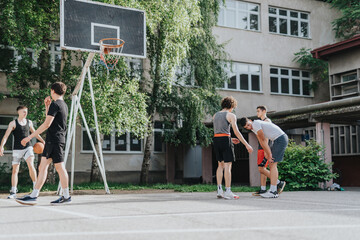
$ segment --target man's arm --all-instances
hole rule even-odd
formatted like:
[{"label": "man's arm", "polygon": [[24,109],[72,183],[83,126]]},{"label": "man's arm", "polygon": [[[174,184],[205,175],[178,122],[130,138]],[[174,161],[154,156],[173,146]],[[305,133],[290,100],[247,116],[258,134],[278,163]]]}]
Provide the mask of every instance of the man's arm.
[{"label": "man's arm", "polygon": [[47,114],[46,119],[42,125],[34,132],[29,136],[25,138],[21,141],[21,144],[24,146],[34,137],[41,134],[42,133],[49,128],[52,123],[54,119],[54,117],[50,115],[48,115]]},{"label": "man's arm", "polygon": [[15,126],[15,122],[13,121],[12,120],[9,124],[7,129],[2,139],[0,147],[0,156],[3,156],[4,152],[4,146],[6,143],[8,138],[13,130],[14,130]]},{"label": "man's arm", "polygon": [[230,113],[228,115],[227,113],[227,118],[230,123],[235,134],[238,139],[244,144],[247,149],[249,153],[252,153],[253,149],[252,148],[248,143],[243,137],[238,128],[236,121],[236,116],[234,114]]},{"label": "man's arm", "polygon": [[260,144],[264,150],[265,158],[269,160],[269,162],[273,162],[272,154],[270,148],[268,144],[268,140],[266,139],[262,129],[261,129],[257,131],[256,135]]},{"label": "man's arm", "polygon": [[[43,138],[39,135],[34,136],[41,142],[44,144],[45,144],[45,142]],[[30,125],[29,123],[31,133],[34,133],[35,131],[34,126],[33,128],[33,124],[30,120]]]}]

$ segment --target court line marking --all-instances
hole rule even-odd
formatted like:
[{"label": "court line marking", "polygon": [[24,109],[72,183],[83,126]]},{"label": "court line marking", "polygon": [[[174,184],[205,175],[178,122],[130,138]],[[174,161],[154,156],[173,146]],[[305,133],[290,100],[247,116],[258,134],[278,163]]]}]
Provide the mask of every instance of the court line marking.
[{"label": "court line marking", "polygon": [[233,232],[242,231],[271,231],[275,230],[282,231],[318,229],[337,229],[341,228],[345,229],[352,228],[360,228],[360,224],[354,224],[350,225],[334,225],[300,226],[273,226],[265,227],[267,226],[257,227],[228,228],[205,228],[183,229],[162,229],[140,230],[134,230],[112,231],[98,231],[90,232],[92,231],[80,232],[61,232],[61,231],[54,233],[36,233],[14,234],[10,234],[0,235],[0,239],[8,238],[37,237],[71,236],[104,235],[117,235],[121,234],[125,235],[130,234],[153,234],[176,233],[181,233],[179,234],[188,233],[199,233],[220,232],[229,231]]},{"label": "court line marking", "polygon": [[18,203],[14,200],[10,200],[0,199],[0,201],[17,205],[20,207],[22,206],[23,207],[34,208],[46,210],[60,213],[65,214],[77,216],[83,218],[93,219],[97,219],[98,217],[93,215],[82,213],[77,212],[68,210],[60,209],[59,207],[61,206],[36,206],[38,205],[32,206],[28,206],[22,205]]},{"label": "court line marking", "polygon": [[[346,208],[338,209],[340,208],[328,209],[248,209],[236,210],[220,211],[202,212],[168,213],[151,214],[153,213],[146,214],[132,215],[110,216],[97,216],[89,214],[84,213],[76,212],[72,210],[68,210],[60,209],[61,206],[27,206],[30,207],[37,208],[50,211],[66,214],[88,219],[97,220],[123,219],[133,218],[156,217],[182,216],[208,215],[212,215],[223,214],[227,212],[236,213],[275,213],[298,212],[331,212],[354,211],[360,211],[360,208]],[[10,202],[20,206],[22,206],[14,201],[7,201],[3,199],[0,199],[2,201]]]},{"label": "court line marking", "polygon": [[[350,205],[334,203],[324,203],[320,202],[302,201],[295,200],[283,199],[278,198],[276,199],[269,199],[271,200],[285,202],[294,203],[309,204],[321,206],[329,206],[340,207],[338,206],[347,207],[356,207],[354,208],[360,207],[359,205]],[[263,201],[267,200],[265,199],[255,199],[258,201],[262,200]]]}]

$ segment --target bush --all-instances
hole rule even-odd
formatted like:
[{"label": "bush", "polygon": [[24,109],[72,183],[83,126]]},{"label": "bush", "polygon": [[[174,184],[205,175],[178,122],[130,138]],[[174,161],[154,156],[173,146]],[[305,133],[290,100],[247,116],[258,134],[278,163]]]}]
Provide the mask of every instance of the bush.
[{"label": "bush", "polygon": [[333,173],[330,168],[332,165],[332,163],[328,164],[323,161],[324,152],[324,148],[315,142],[316,141],[311,140],[306,142],[306,146],[298,145],[294,141],[290,141],[285,153],[284,157],[284,161],[279,164],[279,179],[287,181],[287,189],[292,190],[314,190],[319,189],[319,183],[325,182],[337,177],[337,174]]}]

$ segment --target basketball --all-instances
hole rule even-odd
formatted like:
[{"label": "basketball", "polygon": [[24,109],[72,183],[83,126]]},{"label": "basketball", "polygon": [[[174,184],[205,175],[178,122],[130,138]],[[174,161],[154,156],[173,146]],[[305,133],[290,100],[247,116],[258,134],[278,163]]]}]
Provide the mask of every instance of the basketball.
[{"label": "basketball", "polygon": [[39,154],[41,154],[43,152],[44,148],[44,144],[40,142],[37,142],[33,147],[34,153]]}]

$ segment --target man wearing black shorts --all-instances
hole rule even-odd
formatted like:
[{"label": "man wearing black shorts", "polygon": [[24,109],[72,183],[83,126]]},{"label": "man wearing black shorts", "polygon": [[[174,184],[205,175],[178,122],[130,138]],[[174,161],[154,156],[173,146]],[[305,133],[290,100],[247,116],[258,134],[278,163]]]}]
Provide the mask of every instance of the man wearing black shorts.
[{"label": "man wearing black shorts", "polygon": [[24,138],[21,143],[24,145],[31,140],[31,138],[47,130],[45,145],[40,164],[39,171],[38,180],[32,193],[21,198],[17,198],[16,201],[22,204],[29,205],[35,205],[37,202],[37,198],[42,187],[46,180],[47,176],[48,168],[51,162],[53,162],[60,179],[61,186],[63,190],[63,196],[62,196],[50,204],[62,204],[71,202],[71,198],[69,194],[68,179],[68,175],[64,163],[64,154],[65,138],[67,126],[68,107],[64,101],[63,97],[66,91],[66,85],[61,82],[57,82],[51,85],[51,98],[47,97],[44,101],[46,109],[46,120],[37,130],[28,137]]},{"label": "man wearing black shorts", "polygon": [[[253,150],[252,148],[243,137],[238,128],[236,121],[236,115],[231,112],[237,107],[237,101],[231,96],[222,99],[221,104],[222,110],[218,112],[213,116],[214,130],[214,134],[213,143],[217,161],[218,161],[218,168],[216,174],[217,182],[218,186],[217,193],[217,197],[220,198],[229,199],[227,200],[239,199],[238,195],[233,194],[231,190],[231,171],[232,163],[234,160],[234,154],[233,143],[237,144],[240,142],[242,142],[250,154]],[[221,183],[224,175],[225,181],[225,188],[226,190],[224,195]],[[231,126],[237,138],[231,138],[230,130],[230,126]]]}]

